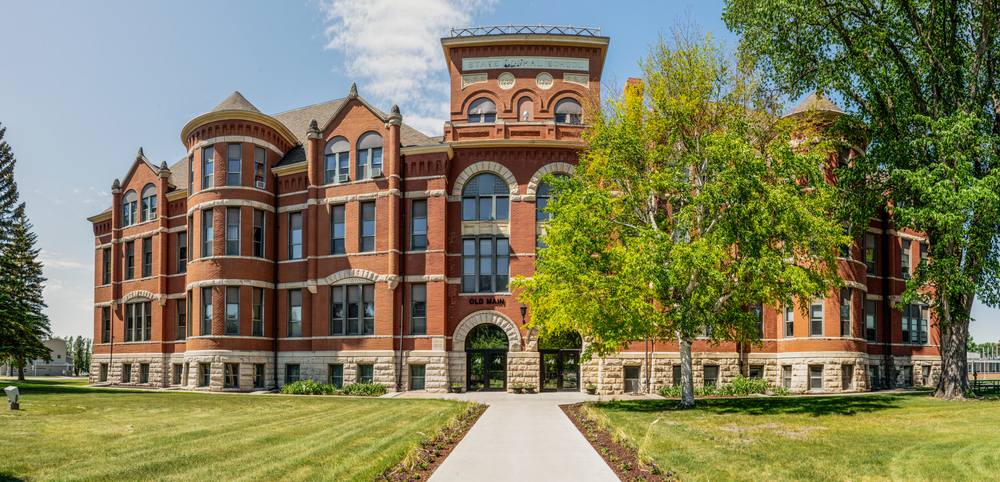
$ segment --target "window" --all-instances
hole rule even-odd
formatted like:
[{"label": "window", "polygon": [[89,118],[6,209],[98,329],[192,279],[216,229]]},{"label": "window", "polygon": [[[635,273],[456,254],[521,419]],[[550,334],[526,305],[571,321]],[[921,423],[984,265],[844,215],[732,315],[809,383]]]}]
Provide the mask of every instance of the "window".
[{"label": "window", "polygon": [[286,372],[285,383],[288,384],[294,383],[300,381],[300,365],[296,364],[286,364]]},{"label": "window", "polygon": [[330,336],[341,335],[374,335],[374,284],[360,284],[358,285],[340,285],[331,287]]},{"label": "window", "polygon": [[852,389],[853,385],[853,365],[842,365],[842,390],[848,390]]},{"label": "window", "polygon": [[482,173],[469,180],[463,188],[462,211],[462,221],[473,221],[478,220],[482,221],[505,220],[509,219],[509,187],[503,179],[491,173]]},{"label": "window", "polygon": [[140,221],[145,222],[150,221],[155,219],[157,214],[157,194],[155,185],[151,183],[145,186],[142,190],[141,199],[141,204]]},{"label": "window", "polygon": [[905,239],[901,239],[901,276],[903,280],[907,280],[911,277],[910,264],[910,260],[911,242]]},{"label": "window", "polygon": [[292,290],[288,291],[288,337],[302,337],[302,294],[300,289],[298,290]]},{"label": "window", "polygon": [[346,240],[345,242],[346,232],[345,214],[346,208],[344,205],[336,205],[331,207],[331,237],[330,254],[346,254]]},{"label": "window", "polygon": [[210,363],[199,363],[198,376],[198,387],[206,387],[210,385]]},{"label": "window", "polygon": [[211,287],[204,287],[201,292],[202,308],[202,320],[200,334],[203,335],[212,335],[213,316],[212,289]]},{"label": "window", "polygon": [[555,115],[555,122],[559,123],[576,124],[581,124],[583,111],[581,105],[577,100],[568,98],[560,100],[556,103],[554,111]]},{"label": "window", "polygon": [[911,366],[903,366],[903,381],[905,387],[910,387],[914,386],[913,367]]},{"label": "window", "polygon": [[254,186],[259,189],[266,189],[266,177],[265,173],[266,169],[266,149],[255,145],[254,150],[254,179],[255,183]]},{"label": "window", "polygon": [[176,273],[186,273],[187,259],[187,232],[182,233],[177,233],[177,241],[178,251],[177,256],[178,260]]},{"label": "window", "polygon": [[230,207],[226,209],[226,256],[236,256],[240,255],[240,219],[241,209],[238,207]]},{"label": "window", "polygon": [[204,147],[202,151],[202,189],[212,188],[214,185],[214,147]]},{"label": "window", "polygon": [[227,286],[225,289],[225,301],[226,305],[225,324],[225,335],[238,336],[240,333],[240,319],[239,312],[240,288],[237,286]]},{"label": "window", "polygon": [[358,366],[358,370],[357,381],[363,383],[373,383],[373,365],[369,364],[362,364]]},{"label": "window", "polygon": [[930,375],[930,366],[921,366],[922,378],[922,386],[932,386],[933,384]]},{"label": "window", "polygon": [[224,366],[224,388],[239,388],[239,363],[226,363]]},{"label": "window", "polygon": [[755,317],[755,328],[756,334],[758,339],[763,339],[763,305],[760,303],[753,305],[751,305],[749,310]]},{"label": "window", "polygon": [[823,366],[818,365],[816,366],[809,366],[809,386],[810,390],[823,390]]},{"label": "window", "polygon": [[534,114],[533,100],[529,97],[523,97],[518,100],[518,107],[517,111],[518,115],[518,119],[523,122],[528,122],[534,120],[533,114]]},{"label": "window", "polygon": [[672,368],[672,378],[673,386],[677,387],[682,385],[682,367],[679,365],[674,365]]},{"label": "window", "polygon": [[125,249],[126,262],[125,271],[125,280],[133,280],[134,278],[135,259],[134,250],[134,241],[126,242]]},{"label": "window", "polygon": [[252,253],[253,257],[264,258],[264,211],[256,209],[253,212],[253,249]]},{"label": "window", "polygon": [[123,364],[122,369],[123,370],[122,377],[122,383],[131,383],[131,379],[132,365],[130,364]]},{"label": "window", "polygon": [[151,302],[146,301],[130,303],[124,305],[125,322],[125,341],[151,341]]},{"label": "window", "polygon": [[328,372],[327,383],[339,389],[343,388],[343,365],[336,364],[334,365],[328,365]]},{"label": "window", "polygon": [[902,343],[923,344],[927,344],[927,329],[926,308],[916,304],[907,304],[901,306],[902,318]]},{"label": "window", "polygon": [[289,225],[289,236],[288,259],[302,259],[302,246],[303,242],[302,225],[302,213],[300,212],[288,213]]},{"label": "window", "polygon": [[143,238],[142,241],[142,278],[152,277],[152,238]]},{"label": "window", "polygon": [[340,182],[346,182],[350,180],[349,174],[350,150],[350,145],[346,138],[338,136],[330,140],[327,144],[325,151],[325,184],[330,184]]},{"label": "window", "polygon": [[[841,247],[841,258],[851,259],[851,253],[853,245],[853,240],[846,244]],[[844,235],[850,237],[852,233],[850,225],[846,221],[843,223],[844,231]]]},{"label": "window", "polygon": [[484,238],[463,238],[462,265],[462,293],[485,293],[506,292],[509,276],[509,246],[507,238],[482,237]]},{"label": "window", "polygon": [[789,338],[794,337],[794,307],[784,307],[784,337]]},{"label": "window", "polygon": [[106,248],[102,250],[103,257],[102,259],[103,267],[102,284],[105,285],[111,284],[111,268],[112,264],[111,257],[111,248]]},{"label": "window", "polygon": [[875,276],[877,275],[877,267],[876,263],[877,259],[876,235],[871,233],[865,233],[865,257],[866,271],[868,275]]},{"label": "window", "polygon": [[810,336],[823,336],[824,330],[823,331],[824,313],[824,298],[820,298],[813,301],[810,307]]},{"label": "window", "polygon": [[175,302],[175,306],[177,321],[175,332],[175,340],[182,340],[186,339],[187,327],[187,322],[186,299],[177,299]]},{"label": "window", "polygon": [[791,389],[792,383],[792,366],[782,366],[782,387],[786,389]]},{"label": "window", "polygon": [[183,364],[172,364],[172,385],[180,385],[183,377]]},{"label": "window", "polygon": [[706,365],[704,368],[704,387],[712,386],[716,386],[718,379],[718,366],[710,366]]},{"label": "window", "polygon": [[101,343],[110,343],[111,325],[111,311],[110,307],[102,307],[102,324],[103,322],[102,338]]},{"label": "window", "polygon": [[468,109],[468,123],[493,123],[496,121],[497,111],[496,105],[492,100],[485,98],[478,98],[471,103]]},{"label": "window", "polygon": [[[192,307],[193,299],[193,295],[191,290],[188,290],[186,298],[186,313],[193,313]],[[187,337],[193,336],[193,320],[187,324]]]},{"label": "window", "polygon": [[748,369],[748,377],[752,379],[762,379],[763,377],[764,370],[762,366],[750,366]]},{"label": "window", "polygon": [[850,289],[844,288],[840,290],[840,310],[841,332],[841,337],[848,337],[852,336],[852,312],[851,308],[852,296],[852,290]]},{"label": "window", "polygon": [[214,231],[213,218],[213,209],[206,209],[202,211],[202,234],[201,257],[203,258],[213,256],[213,235]]},{"label": "window", "polygon": [[193,155],[190,155],[188,161],[188,182],[189,180],[188,195],[189,197],[194,193],[193,188],[194,175],[193,168]]},{"label": "window", "polygon": [[411,284],[411,297],[410,334],[415,335],[426,335],[426,314],[427,284]]},{"label": "window", "polygon": [[377,132],[368,132],[361,136],[358,142],[358,154],[356,170],[356,180],[367,179],[382,176],[382,153],[383,139]]},{"label": "window", "polygon": [[241,144],[235,143],[237,144],[227,144],[227,161],[226,166],[227,170],[226,181],[227,186],[241,186],[241,168],[242,148]]},{"label": "window", "polygon": [[359,246],[359,252],[371,252],[375,251],[375,202],[366,202],[360,204],[361,224]]},{"label": "window", "polygon": [[[536,193],[536,221],[546,221],[551,220],[553,214],[543,211],[547,206],[552,196],[552,186],[546,182],[540,184]],[[562,174],[557,174],[553,176],[561,180],[566,178],[566,176]]]},{"label": "window", "polygon": [[410,365],[410,379],[409,390],[425,390],[425,365]]},{"label": "window", "polygon": [[880,387],[879,371],[877,366],[868,366],[869,382],[869,388],[874,389]]},{"label": "window", "polygon": [[253,387],[256,389],[261,389],[265,388],[265,364],[254,364],[253,381]]},{"label": "window", "polygon": [[[186,245],[194,249],[194,214],[188,216],[187,223],[187,236]],[[192,251],[191,255],[194,257],[194,253]]]},{"label": "window", "polygon": [[123,209],[122,228],[136,224],[137,210],[137,195],[134,190],[130,190],[123,196]]},{"label": "window", "polygon": [[252,288],[252,336],[263,336],[264,327],[263,326],[263,288]]},{"label": "window", "polygon": [[149,363],[142,363],[138,366],[140,367],[139,374],[139,384],[145,384],[149,383]]},{"label": "window", "polygon": [[918,264],[924,262],[928,255],[928,250],[929,246],[926,244],[921,243],[919,246],[919,257]]},{"label": "window", "polygon": [[410,249],[414,251],[422,251],[427,249],[428,242],[427,237],[427,199],[416,199],[411,201],[411,245]]},{"label": "window", "polygon": [[108,364],[106,363],[102,363],[101,365],[100,363],[99,380],[101,382],[107,382],[108,378]]},{"label": "window", "polygon": [[868,342],[876,342],[877,328],[877,302],[872,300],[867,300],[865,304],[865,337]]}]

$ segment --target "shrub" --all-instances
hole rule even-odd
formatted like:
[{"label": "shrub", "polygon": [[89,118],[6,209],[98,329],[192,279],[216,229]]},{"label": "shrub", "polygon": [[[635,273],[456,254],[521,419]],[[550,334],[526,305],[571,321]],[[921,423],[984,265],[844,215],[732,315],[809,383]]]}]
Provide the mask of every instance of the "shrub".
[{"label": "shrub", "polygon": [[681,386],[664,386],[659,389],[659,395],[664,397],[671,398],[677,398],[681,397],[682,391]]},{"label": "shrub", "polygon": [[344,386],[340,393],[344,395],[363,396],[379,396],[384,395],[388,392],[386,386],[381,384],[366,382],[359,382]]},{"label": "shrub", "polygon": [[324,385],[310,379],[308,379],[284,385],[279,393],[285,394],[308,395],[334,395],[339,393],[333,385]]},{"label": "shrub", "polygon": [[[719,387],[711,386],[701,387],[695,388],[694,392],[695,396],[746,396],[757,393],[762,394],[770,390],[779,395],[787,395],[792,392],[782,388],[771,388],[769,379],[744,378],[742,375],[738,375],[730,384]],[[671,398],[677,398],[681,397],[682,391],[680,386],[669,387],[665,386],[659,389],[659,395]]]}]

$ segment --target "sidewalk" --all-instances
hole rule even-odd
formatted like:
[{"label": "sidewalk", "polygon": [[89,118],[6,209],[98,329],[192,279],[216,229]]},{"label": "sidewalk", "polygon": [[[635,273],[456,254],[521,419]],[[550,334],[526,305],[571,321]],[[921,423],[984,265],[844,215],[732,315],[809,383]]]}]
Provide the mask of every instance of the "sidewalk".
[{"label": "sidewalk", "polygon": [[598,399],[598,397],[572,392],[515,395],[502,392],[475,392],[437,397],[481,402],[490,406],[452,453],[430,478],[429,482],[472,482],[481,481],[498,482],[507,481],[526,482],[530,481],[617,482],[618,478],[557,405]]}]

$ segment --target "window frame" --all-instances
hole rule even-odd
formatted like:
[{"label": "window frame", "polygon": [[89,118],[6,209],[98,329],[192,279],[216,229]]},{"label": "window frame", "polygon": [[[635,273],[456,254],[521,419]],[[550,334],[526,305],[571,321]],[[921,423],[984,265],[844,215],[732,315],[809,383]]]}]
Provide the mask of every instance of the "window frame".
[{"label": "window frame", "polygon": [[125,281],[129,281],[134,280],[135,262],[134,245],[134,241],[128,241],[125,245]]},{"label": "window frame", "polygon": [[132,363],[123,363],[122,368],[122,383],[132,383],[131,381]]},{"label": "window frame", "polygon": [[[718,387],[719,379],[719,365],[703,365],[703,387],[711,386]],[[708,377],[709,369],[714,370],[715,377]],[[711,384],[708,380],[712,380]]]},{"label": "window frame", "polygon": [[202,177],[201,190],[209,189],[214,187],[214,161],[215,155],[214,146],[206,146],[202,148],[202,163],[201,167],[202,171],[201,176]]},{"label": "window frame", "polygon": [[[356,383],[374,383],[374,364],[368,363],[363,364],[357,364]],[[365,375],[365,371],[370,372],[370,375]]]},{"label": "window frame", "polygon": [[[226,336],[240,336],[240,286],[225,286],[225,310],[224,314],[225,318],[224,324],[225,328],[224,332]],[[235,307],[235,316],[229,311]]]},{"label": "window frame", "polygon": [[[346,254],[346,204],[331,205],[330,211],[331,221],[330,235],[331,239],[330,246],[330,255],[339,255]],[[336,222],[339,214],[340,222]],[[337,235],[339,226],[340,236]]]},{"label": "window frame", "polygon": [[[469,179],[462,187],[461,221],[483,221],[494,222],[510,220],[510,189],[505,179],[493,172],[480,172]],[[482,194],[480,184],[482,178],[491,178],[494,184],[492,189],[496,192],[497,180],[504,186],[504,193]],[[482,219],[482,204],[485,199],[489,199],[491,210],[490,219]],[[505,213],[503,217],[498,214],[501,201],[505,207]],[[466,212],[471,207],[474,216],[469,217]],[[474,182],[475,194],[470,193]]]},{"label": "window frame", "polygon": [[[409,367],[409,381],[408,390],[426,390],[426,365],[412,364]],[[419,388],[417,382],[419,379]],[[415,373],[419,371],[419,374]]]},{"label": "window frame", "polygon": [[[356,163],[356,171],[355,180],[364,180],[373,179],[373,173],[374,169],[383,169],[384,163],[383,146],[363,148],[359,146],[366,140],[369,134],[377,135],[384,146],[384,139],[381,135],[374,131],[368,131],[361,135],[356,145],[357,156]],[[375,162],[377,153],[378,163]]]},{"label": "window frame", "polygon": [[[242,186],[242,165],[242,143],[226,143],[226,161],[225,165],[226,171],[225,186]],[[239,157],[231,157],[233,153],[233,147],[235,147]],[[230,170],[234,165],[237,169],[236,171]]]},{"label": "window frame", "polygon": [[[825,330],[825,298],[822,297],[814,299],[810,304],[809,309],[809,337],[823,337]],[[816,308],[819,307],[819,317],[816,316]]]},{"label": "window frame", "polygon": [[[332,285],[330,291],[329,321],[328,330],[329,336],[374,336],[375,318],[375,283],[353,283]],[[350,313],[352,288],[357,298],[356,302],[358,313],[357,318],[351,318]],[[339,319],[334,316],[338,309],[334,306],[338,303],[338,298],[341,305],[340,310],[341,315]],[[370,305],[371,311],[371,316],[367,316],[366,305]],[[371,301],[367,299],[366,292],[370,293]],[[354,331],[351,325],[352,319],[355,324]]]},{"label": "window frame", "polygon": [[[286,385],[300,381],[301,381],[301,368],[300,364],[285,364],[285,383]],[[295,376],[293,381],[292,379],[292,372],[294,368]]]},{"label": "window frame", "polygon": [[264,336],[264,297],[263,288],[259,288],[253,287],[251,295],[251,313],[252,325],[251,336]]},{"label": "window frame", "polygon": [[[410,251],[426,251],[428,247],[428,199],[412,199],[410,205]],[[418,206],[422,206],[423,216],[418,215]],[[422,221],[422,229],[418,226]]]},{"label": "window frame", "polygon": [[[155,185],[151,183],[142,188],[140,195],[140,223],[151,221],[156,218],[157,206],[157,194]],[[144,196],[151,187],[152,191],[152,194],[148,196]]]},{"label": "window frame", "polygon": [[111,252],[111,248],[104,248],[102,251],[103,258],[102,259],[103,268],[102,279],[102,285],[107,285],[111,284],[112,264]]},{"label": "window frame", "polygon": [[840,315],[841,337],[852,337],[853,319],[853,312],[852,308],[853,302],[853,290],[850,288],[841,288],[840,293]]},{"label": "window frame", "polygon": [[187,328],[187,312],[186,308],[188,300],[181,298],[175,300],[175,340],[186,340]]},{"label": "window frame", "polygon": [[[371,252],[375,252],[377,249],[376,243],[377,223],[377,207],[375,201],[359,202],[358,249],[358,253]],[[371,208],[371,218],[366,220],[366,208]],[[372,224],[367,225],[368,221]]]},{"label": "window frame", "polygon": [[783,332],[783,338],[794,338],[794,323],[795,311],[793,306],[787,306],[783,308]]},{"label": "window frame", "polygon": [[148,278],[152,276],[152,237],[146,237],[142,239],[142,278]]},{"label": "window frame", "polygon": [[[466,110],[466,122],[470,124],[495,124],[497,117],[498,110],[495,102],[487,97],[478,97],[468,104],[470,105]],[[493,112],[485,112],[474,114],[470,112],[475,108],[478,108],[481,104],[491,103]]]},{"label": "window frame", "polygon": [[[287,318],[286,329],[287,330],[286,337],[291,338],[302,337],[302,289],[293,289],[287,291],[287,310],[286,314]],[[298,308],[298,315],[297,319],[293,317],[296,308]],[[293,303],[297,294],[298,300],[297,305]],[[292,329],[297,326],[297,330]]]},{"label": "window frame", "polygon": [[[510,238],[501,236],[479,236],[475,237],[463,237],[461,257],[462,261],[461,280],[461,293],[485,293],[504,294],[509,293],[510,273]],[[487,240],[490,242],[490,259],[491,273],[487,275],[482,274],[482,264],[483,260],[482,249],[482,242]],[[491,276],[492,291],[482,290],[483,276]],[[474,274],[466,273],[466,262],[470,259],[474,260]],[[500,259],[506,259],[506,274],[499,273]],[[473,290],[467,290],[467,276],[473,276],[474,283]],[[506,255],[500,255],[498,247],[501,240],[506,246]],[[474,253],[470,255],[466,250],[468,241],[474,242]],[[502,287],[500,285],[500,276],[506,276],[506,281]],[[499,291],[502,288],[508,291]]]},{"label": "window frame", "polygon": [[149,363],[139,363],[139,384],[149,384]]},{"label": "window frame", "polygon": [[[324,153],[324,175],[325,185],[335,184],[340,183],[340,176],[347,175],[348,177],[346,182],[350,182],[350,144],[343,136],[337,136],[327,143],[328,147],[336,141],[342,139],[347,146],[347,150],[329,153]],[[333,169],[331,169],[331,161],[332,165]]]},{"label": "window frame", "polygon": [[338,389],[343,389],[343,364],[328,364],[327,384],[332,385]]},{"label": "window frame", "polygon": [[901,264],[901,279],[906,280],[910,280],[912,273],[912,268],[911,270],[912,262],[911,255],[912,251],[911,246],[912,243],[908,240],[901,238],[900,262]]},{"label": "window frame", "polygon": [[211,379],[211,363],[202,363],[197,364],[199,365],[198,372],[198,380],[197,387],[209,387]]},{"label": "window frame", "polygon": [[183,378],[183,364],[176,364],[172,364],[171,374],[172,376],[172,385],[180,385]]},{"label": "window frame", "polygon": [[[559,99],[553,107],[554,122],[559,123],[573,125],[582,125],[582,114],[569,114],[571,113],[559,114],[555,113],[559,108],[560,105],[565,104],[574,104],[582,110],[582,104],[577,100],[570,97]],[[565,116],[563,120],[559,118],[564,116]]]},{"label": "window frame", "polygon": [[110,343],[111,335],[111,307],[102,307],[102,343]]},{"label": "window frame", "polygon": [[265,234],[266,218],[263,210],[255,209],[253,211],[252,249],[251,256],[259,258],[265,258]]},{"label": "window frame", "polygon": [[[267,191],[267,150],[260,146],[254,145],[254,183],[252,187]],[[258,187],[256,182],[262,182],[263,186]],[[258,154],[262,154],[259,157]]]},{"label": "window frame", "polygon": [[[825,367],[822,365],[808,365],[809,375],[809,391],[816,391],[814,390],[822,391],[824,390],[823,383]],[[818,377],[816,372],[818,368]]]},{"label": "window frame", "polygon": [[262,389],[266,388],[266,368],[265,364],[261,363],[254,363],[253,366],[253,388],[258,389]]},{"label": "window frame", "polygon": [[[225,256],[239,256],[241,253],[241,219],[242,209],[239,207],[226,207],[225,212],[225,220],[226,224],[225,237]],[[231,237],[234,233],[236,237]]]},{"label": "window frame", "polygon": [[178,232],[176,237],[177,249],[177,262],[176,273],[179,274],[186,273],[187,260],[188,256],[188,231],[183,232]]},{"label": "window frame", "polygon": [[875,277],[878,276],[878,250],[877,246],[878,242],[878,235],[874,233],[865,232],[864,236],[865,242],[865,255],[864,262],[866,266],[866,275]]},{"label": "window frame", "polygon": [[791,365],[782,365],[782,387],[786,389],[791,389],[793,376],[793,370]]},{"label": "window frame", "polygon": [[[287,260],[295,260],[304,259],[304,240],[303,211],[288,212],[288,245]],[[299,242],[297,244],[295,241],[296,230],[298,233]],[[297,246],[298,250],[297,257],[295,250]],[[298,228],[295,227],[297,221]]]},{"label": "window frame", "polygon": [[868,343],[877,343],[878,329],[878,302],[875,300],[870,300],[866,299],[864,305],[865,333],[865,338]]},{"label": "window frame", "polygon": [[[410,283],[410,335],[427,335],[427,283]],[[418,291],[422,290],[422,299],[418,299]],[[421,326],[423,329],[416,329]]]},{"label": "window frame", "polygon": [[240,389],[239,368],[240,363],[224,363],[224,381],[223,388],[236,389]]},{"label": "window frame", "polygon": [[206,258],[214,256],[214,208],[201,209],[201,254],[200,258]]},{"label": "window frame", "polygon": [[213,325],[214,311],[213,302],[213,286],[202,287],[201,292],[201,323],[199,336],[209,336],[213,335],[214,326]]}]

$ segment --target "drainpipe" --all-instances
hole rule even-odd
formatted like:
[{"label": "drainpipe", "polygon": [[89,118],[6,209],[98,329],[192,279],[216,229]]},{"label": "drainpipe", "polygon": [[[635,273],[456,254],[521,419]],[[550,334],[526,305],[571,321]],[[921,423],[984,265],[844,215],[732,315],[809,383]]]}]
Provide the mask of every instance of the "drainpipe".
[{"label": "drainpipe", "polygon": [[882,265],[883,269],[882,273],[884,317],[884,350],[885,358],[886,388],[893,389],[891,343],[891,318],[892,314],[891,310],[889,277],[890,273],[889,266],[889,248],[890,244],[888,230],[888,214],[886,208],[882,215],[883,247]]},{"label": "drainpipe", "polygon": [[[273,291],[274,296],[272,303],[273,337],[274,363],[275,364],[274,377],[274,389],[278,391],[278,312],[277,308],[278,302],[278,261],[278,248],[277,243],[279,231],[279,216],[276,208],[275,215],[273,235],[274,252],[273,275],[273,282],[275,287]],[[275,197],[276,201],[279,187],[277,174],[273,174]],[[277,207],[277,200],[274,207]]]},{"label": "drainpipe", "polygon": [[646,393],[649,394],[650,382],[650,373],[649,350],[649,341],[648,336],[645,341],[645,354],[644,356],[646,364]]},{"label": "drainpipe", "polygon": [[402,367],[403,363],[402,356],[403,331],[406,302],[405,279],[405,264],[406,260],[405,255],[406,250],[405,235],[406,231],[405,218],[406,206],[405,195],[406,191],[405,184],[405,154],[401,154],[400,171],[399,171],[401,183],[400,187],[401,199],[399,214],[399,221],[400,225],[399,234],[400,259],[399,268],[400,284],[401,288],[398,345],[396,380],[396,387],[397,391],[402,391]]}]

